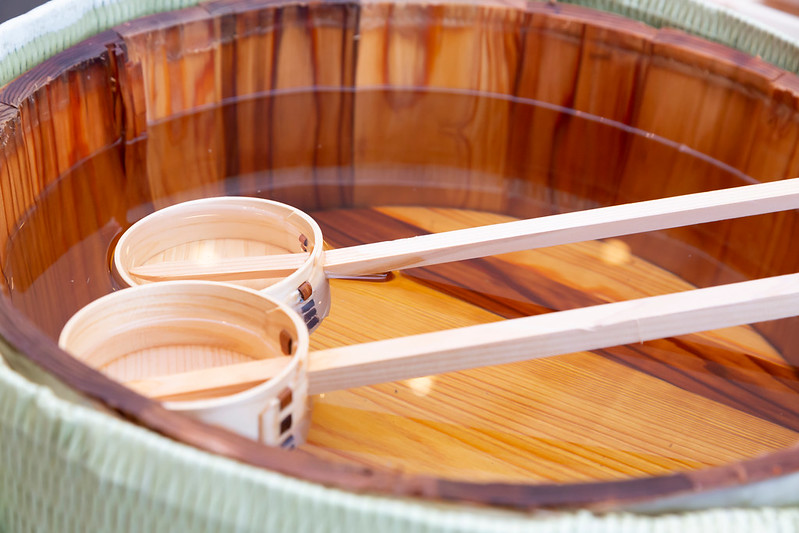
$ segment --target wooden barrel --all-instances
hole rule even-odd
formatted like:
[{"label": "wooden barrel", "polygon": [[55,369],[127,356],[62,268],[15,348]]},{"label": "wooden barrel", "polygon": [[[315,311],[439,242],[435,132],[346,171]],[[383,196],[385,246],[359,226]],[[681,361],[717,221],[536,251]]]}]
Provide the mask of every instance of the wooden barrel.
[{"label": "wooden barrel", "polygon": [[[120,232],[155,209],[189,199],[222,195],[258,196],[285,202],[312,213],[333,247],[799,176],[799,78],[755,58],[675,31],[657,29],[615,16],[562,4],[513,2],[447,3],[324,2],[307,4],[226,0],[128,22],[83,42],[26,73],[0,90],[0,263],[3,268],[0,335],[62,384],[163,435],[258,466],[336,487],[514,507],[610,507],[767,480],[799,471],[798,322],[792,319],[553,358],[342,391],[317,397],[308,443],[293,451],[270,449],[237,435],[172,413],[117,384],[113,367],[94,371],[57,349],[53,340],[76,309],[115,289],[109,258]],[[332,312],[312,338],[312,348],[329,347],[795,272],[797,213],[793,211],[412,270],[384,281],[332,280]]]}]

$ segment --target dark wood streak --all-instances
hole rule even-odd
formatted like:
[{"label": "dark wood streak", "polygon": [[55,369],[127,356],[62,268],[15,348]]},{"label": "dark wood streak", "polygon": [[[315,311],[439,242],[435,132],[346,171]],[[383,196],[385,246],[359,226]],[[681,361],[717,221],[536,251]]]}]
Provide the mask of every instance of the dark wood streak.
[{"label": "dark wood streak", "polygon": [[[799,377],[794,369],[768,362],[746,354],[703,345],[699,346],[688,338],[665,339],[644,343],[645,348],[632,345],[596,351],[605,357],[667,382],[677,387],[795,431],[799,431],[799,411],[795,406],[796,395],[799,390]],[[747,387],[748,384],[758,384],[756,392]]]},{"label": "dark wood streak", "polygon": [[[17,143],[19,136],[20,123],[19,112],[17,108],[7,104],[0,104],[0,154],[6,156],[18,152]],[[0,162],[0,187],[10,187],[14,173],[20,174],[11,157],[1,157]],[[13,220],[14,214],[8,202],[0,202],[0,211],[4,214],[0,219],[0,236],[7,239],[13,230],[10,226]],[[5,276],[2,276],[2,291],[7,294],[8,288]],[[6,247],[0,247],[0,262],[6,255]]]},{"label": "dark wood streak", "polygon": [[[214,453],[218,453],[249,464],[320,483],[352,490],[458,501],[477,502],[518,508],[591,506],[604,508],[649,498],[737,485],[799,470],[799,450],[794,448],[737,464],[688,473],[617,482],[525,485],[513,484],[468,484],[332,464],[299,452],[268,449],[249,440],[164,410],[157,404],[135,394],[81,364],[62,351],[14,307],[6,296],[0,300],[0,334],[7,344],[5,352],[10,364],[32,378],[43,381],[73,401],[98,402],[113,412],[164,435]],[[126,173],[140,178],[146,171],[134,168],[134,152],[145,144],[135,144],[133,135],[145,135],[143,100],[141,66],[131,62],[130,47],[136,35],[173,28],[201,20],[217,25],[224,6],[232,6],[229,12],[235,17],[252,9],[268,10],[280,3],[222,1],[130,22],[95,37],[51,59],[12,82],[0,91],[0,135],[3,155],[0,173],[25,181],[34,170],[18,157],[25,143],[38,143],[52,133],[39,133],[24,137],[32,116],[31,106],[48,100],[40,91],[64,89],[73,103],[80,100],[76,92],[85,73],[90,70],[105,83],[113,112],[95,123],[108,125],[108,137],[98,144],[79,144],[70,154],[70,165],[111,143],[123,140],[125,149],[122,159]],[[658,31],[654,50],[671,65],[683,63],[697,69],[730,76],[749,90],[759,90],[780,100],[781,105],[795,108],[799,85],[794,77],[779,73],[763,62],[717,46],[708,46],[673,32]],[[639,34],[654,32],[640,24],[574,6],[506,1],[484,5],[517,9],[539,21],[551,20]],[[35,195],[4,198],[14,182],[3,182],[5,224],[8,229],[35,203]],[[31,184],[37,194],[59,175],[59,165],[47,160]],[[352,20],[358,21],[361,7],[354,3],[324,2],[325,6],[344,6]],[[718,364],[730,357],[743,367],[752,362],[735,354],[722,354]],[[794,375],[779,374],[779,384],[794,389]],[[788,174],[798,165],[789,157],[785,167]],[[772,412],[770,399],[756,408]],[[141,185],[140,193],[152,194],[149,188]],[[626,117],[638,117],[626,107]],[[225,88],[235,91],[237,86],[231,82]],[[700,46],[702,61],[693,51]],[[282,9],[275,10],[278,25]],[[221,56],[233,60],[235,53]],[[301,4],[316,7],[319,3]]]}]

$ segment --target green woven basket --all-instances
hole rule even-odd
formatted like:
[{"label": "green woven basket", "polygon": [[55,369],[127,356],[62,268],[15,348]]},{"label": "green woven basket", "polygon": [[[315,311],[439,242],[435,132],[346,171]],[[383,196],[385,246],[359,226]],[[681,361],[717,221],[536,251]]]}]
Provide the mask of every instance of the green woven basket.
[{"label": "green woven basket", "polygon": [[[0,357],[0,531],[288,531],[644,531],[799,531],[799,475],[790,475],[757,484],[686,498],[676,498],[618,513],[597,515],[586,511],[530,514],[381,496],[363,495],[332,489],[255,468],[185,446],[86,406],[81,398],[34,383],[9,368]],[[194,5],[193,0],[57,0],[0,26],[0,84],[5,83],[52,55],[85,38],[120,23],[143,15]],[[613,12],[657,26],[675,27],[761,57],[785,69],[799,73],[799,40],[775,33],[730,12],[693,0],[583,0],[574,3]],[[0,350],[8,359],[13,349],[0,339]]]}]

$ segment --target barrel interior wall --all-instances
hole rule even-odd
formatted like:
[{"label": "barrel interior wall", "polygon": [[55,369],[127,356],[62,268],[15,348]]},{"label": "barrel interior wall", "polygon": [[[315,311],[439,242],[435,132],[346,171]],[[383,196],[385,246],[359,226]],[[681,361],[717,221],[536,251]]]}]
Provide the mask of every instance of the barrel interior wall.
[{"label": "barrel interior wall", "polygon": [[[7,104],[0,104],[0,155],[0,191],[4,191],[13,186],[21,172],[17,144],[21,141],[19,113],[16,108]],[[10,201],[2,201],[2,216],[0,216],[0,238],[4,246],[0,246],[0,258],[5,259],[7,239],[13,230],[13,225],[17,220],[14,214],[14,208]],[[3,276],[3,283],[5,288],[5,277]]]},{"label": "barrel interior wall", "polygon": [[[104,217],[101,211],[120,206],[122,199],[118,194],[104,196],[101,201],[86,205],[76,197],[64,197],[55,209],[60,218],[37,231],[24,258],[9,256],[8,239],[16,232],[25,216],[53,184],[79,163],[121,140],[120,105],[116,88],[114,59],[109,52],[119,41],[115,33],[108,30],[48,60],[0,89],[0,101],[11,110],[3,118],[5,141],[3,145],[2,185],[0,196],[3,206],[3,230],[0,234],[0,258],[3,264],[23,260],[25,267],[14,269],[18,277],[15,281],[25,288],[29,277],[34,277],[65,252],[72,243],[86,237],[93,220]],[[107,171],[118,172],[117,168],[97,168],[95,179],[86,181],[81,194],[104,193],[93,189]]]},{"label": "barrel interior wall", "polygon": [[[413,203],[487,210],[525,217],[648,199],[799,175],[799,110],[796,79],[757,59],[669,30],[660,30],[601,14],[586,23],[583,9],[539,3],[516,6],[329,3],[282,7],[237,1],[223,1],[125,23],[47,61],[2,89],[0,100],[4,105],[2,260],[11,291],[25,291],[46,267],[69,252],[70,246],[99,232],[113,235],[151,209],[199,196],[238,194],[269,196],[307,210],[364,205]],[[796,212],[673,230],[660,235],[628,238],[634,252],[700,286],[796,271],[797,258],[787,253],[797,224]],[[75,259],[74,279],[90,279],[93,263],[107,260],[100,246],[95,257]],[[88,291],[78,285],[71,297],[86,302],[112,287],[102,283]],[[56,287],[40,287],[27,300],[38,301]],[[58,178],[70,183],[53,194],[44,194]],[[10,254],[6,239],[15,232],[21,245]],[[711,165],[691,150],[719,160],[723,165]],[[35,204],[42,216],[24,219]]]}]

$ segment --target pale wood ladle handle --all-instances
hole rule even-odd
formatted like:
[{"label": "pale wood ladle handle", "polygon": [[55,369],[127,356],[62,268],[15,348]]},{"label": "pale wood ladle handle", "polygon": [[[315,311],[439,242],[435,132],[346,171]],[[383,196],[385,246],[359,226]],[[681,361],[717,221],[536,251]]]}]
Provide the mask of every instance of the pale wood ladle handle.
[{"label": "pale wood ladle handle", "polygon": [[[799,274],[787,275],[577,309],[529,317],[312,352],[308,372],[310,394],[467,369],[546,357],[554,355],[602,348],[799,315]],[[174,397],[183,394],[257,383],[266,380],[287,364],[289,358],[276,358],[129,382],[128,387],[155,398]]]},{"label": "pale wood ladle handle", "polygon": [[[799,178],[784,180],[562,214],[330,250],[325,252],[324,270],[328,275],[355,276],[450,262],[557,245],[638,233],[799,208]],[[275,256],[261,256],[222,258],[211,262],[177,261],[130,267],[131,274],[143,279],[154,281],[172,279],[202,279],[223,281],[283,276],[291,273],[301,266],[308,254],[284,254]]]}]

